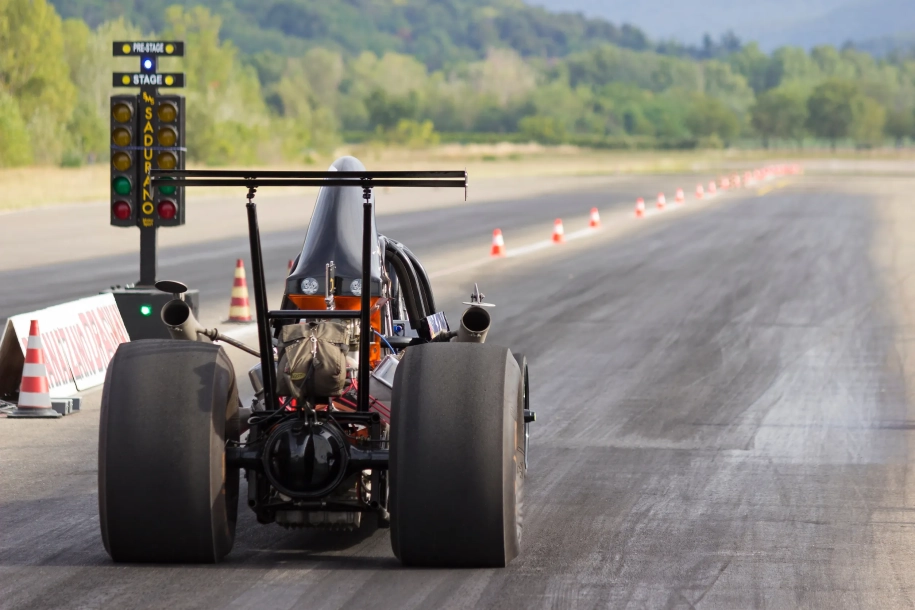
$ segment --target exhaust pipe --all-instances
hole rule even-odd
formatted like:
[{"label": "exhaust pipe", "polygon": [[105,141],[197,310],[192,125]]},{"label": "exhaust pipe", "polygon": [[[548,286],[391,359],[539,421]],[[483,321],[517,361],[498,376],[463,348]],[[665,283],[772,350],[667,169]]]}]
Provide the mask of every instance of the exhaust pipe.
[{"label": "exhaust pipe", "polygon": [[260,353],[240,342],[219,333],[217,329],[206,329],[199,323],[190,307],[184,300],[174,299],[165,304],[160,313],[162,321],[166,326],[172,339],[204,342],[221,341],[234,346],[260,358]]},{"label": "exhaust pipe", "polygon": [[161,319],[168,329],[172,339],[206,342],[211,342],[210,330],[204,328],[195,317],[190,307],[184,300],[174,299],[166,303],[161,309]]},{"label": "exhaust pipe", "polygon": [[485,308],[474,305],[469,307],[463,314],[461,318],[459,327],[455,341],[460,342],[483,343],[490,327],[491,321],[491,316]]}]

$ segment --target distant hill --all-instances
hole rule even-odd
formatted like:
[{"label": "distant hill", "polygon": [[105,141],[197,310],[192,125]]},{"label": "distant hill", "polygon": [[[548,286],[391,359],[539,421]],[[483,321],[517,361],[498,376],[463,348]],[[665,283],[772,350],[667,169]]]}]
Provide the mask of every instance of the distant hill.
[{"label": "distant hill", "polygon": [[856,42],[880,39],[902,38],[915,34],[915,0],[860,0],[836,8],[814,19],[808,19],[781,28],[769,30],[764,36],[769,46],[787,44],[806,46],[825,43],[838,46],[850,41]]},{"label": "distant hill", "polygon": [[635,3],[628,0],[529,0],[534,4],[557,10],[581,11],[584,15],[632,23],[654,39],[674,38],[688,44],[696,44],[706,32],[715,36],[732,29],[742,40],[759,42],[764,49],[771,49],[785,44],[809,48],[818,44],[840,45],[848,41],[864,41],[915,32],[915,0],[765,0],[676,0],[641,0]]},{"label": "distant hill", "polygon": [[352,53],[367,50],[379,53],[390,50],[415,55],[434,69],[450,62],[473,60],[484,56],[488,47],[510,47],[525,56],[558,57],[606,43],[637,50],[647,49],[651,44],[640,29],[599,18],[589,18],[569,13],[555,14],[516,0],[194,0],[179,2],[173,0],[50,0],[62,16],[83,18],[91,27],[120,14],[149,32],[162,29],[166,6],[178,3],[188,6],[204,5],[223,18],[223,35],[247,53],[269,50],[283,54],[297,54],[313,46],[321,46]]},{"label": "distant hill", "polygon": [[908,56],[915,54],[915,33],[909,33],[861,41],[855,41],[855,48],[878,57],[886,57],[894,53],[901,53]]}]

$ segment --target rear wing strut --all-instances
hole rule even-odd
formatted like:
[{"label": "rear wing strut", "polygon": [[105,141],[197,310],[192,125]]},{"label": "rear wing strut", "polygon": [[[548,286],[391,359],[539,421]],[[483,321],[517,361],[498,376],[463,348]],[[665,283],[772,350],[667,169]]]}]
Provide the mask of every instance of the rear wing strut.
[{"label": "rear wing strut", "polygon": [[[326,316],[327,312],[306,312],[290,310],[269,311],[267,300],[265,275],[257,215],[254,198],[257,188],[270,186],[287,187],[323,186],[357,187],[363,189],[362,287],[360,310],[360,333],[358,387],[358,411],[367,413],[369,409],[370,344],[372,339],[370,316],[371,256],[372,247],[371,232],[373,214],[372,189],[376,187],[388,187],[463,188],[466,202],[468,178],[466,170],[454,171],[270,171],[248,170],[169,170],[154,169],[150,171],[151,186],[200,187],[243,187],[247,189],[247,211],[252,267],[252,275],[260,352],[264,382],[265,403],[268,409],[279,410],[279,401],[276,392],[277,383],[270,329],[270,320],[280,318],[294,318]],[[357,318],[354,312],[344,317]]]}]

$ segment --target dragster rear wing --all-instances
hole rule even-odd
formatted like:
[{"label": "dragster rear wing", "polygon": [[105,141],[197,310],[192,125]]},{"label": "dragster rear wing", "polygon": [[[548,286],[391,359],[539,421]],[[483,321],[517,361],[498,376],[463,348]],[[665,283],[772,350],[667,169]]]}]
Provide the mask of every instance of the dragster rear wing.
[{"label": "dragster rear wing", "polygon": [[464,188],[466,197],[468,178],[466,170],[447,171],[269,171],[247,170],[169,170],[151,169],[152,186],[181,186],[194,187],[243,186],[250,189],[271,186],[291,187],[318,186],[403,187],[439,187]]},{"label": "dragster rear wing", "polygon": [[[258,188],[271,186],[286,187],[357,187],[363,190],[362,287],[369,287],[371,283],[372,220],[373,216],[371,190],[376,187],[428,187],[463,188],[466,202],[468,178],[466,170],[452,171],[301,171],[237,170],[169,170],[154,169],[150,171],[151,186],[200,187],[245,187],[247,191],[247,209],[252,268],[252,276],[260,351],[264,381],[265,402],[268,409],[279,409],[270,325],[271,319],[327,316],[328,311],[270,311],[268,307],[263,259],[254,197]],[[359,317],[361,331],[360,335],[358,385],[358,411],[369,412],[369,405],[370,343],[372,338],[370,316],[371,312],[370,289],[362,289]],[[343,317],[341,312],[336,312],[337,317]],[[358,317],[354,311],[349,317]]]}]

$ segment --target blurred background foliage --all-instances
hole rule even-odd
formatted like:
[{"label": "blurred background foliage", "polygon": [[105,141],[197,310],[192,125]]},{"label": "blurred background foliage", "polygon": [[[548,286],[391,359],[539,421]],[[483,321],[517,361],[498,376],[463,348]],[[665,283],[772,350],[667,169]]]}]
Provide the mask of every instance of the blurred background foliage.
[{"label": "blurred background foliage", "polygon": [[371,141],[420,148],[443,142],[535,142],[609,148],[651,149],[741,146],[792,147],[816,145],[870,147],[907,144],[915,134],[915,56],[896,52],[879,59],[850,47],[780,48],[769,54],[728,34],[695,47],[669,42],[654,44],[637,28],[569,14],[556,14],[512,0],[348,0],[332,3],[314,0],[204,0],[177,5],[167,0],[0,0],[0,166],[39,164],[77,165],[108,160],[108,96],[112,94],[111,71],[134,71],[136,59],[111,57],[112,40],[175,39],[186,41],[187,57],[162,60],[160,70],[186,72],[188,147],[191,161],[215,165],[263,162],[304,162],[345,142]]}]

